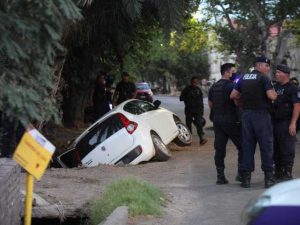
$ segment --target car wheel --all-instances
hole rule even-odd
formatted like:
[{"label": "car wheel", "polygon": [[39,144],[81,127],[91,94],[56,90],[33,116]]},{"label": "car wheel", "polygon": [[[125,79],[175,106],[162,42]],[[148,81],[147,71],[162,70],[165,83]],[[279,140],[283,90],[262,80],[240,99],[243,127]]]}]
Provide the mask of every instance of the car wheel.
[{"label": "car wheel", "polygon": [[190,131],[187,127],[186,125],[179,121],[177,122],[176,123],[179,132],[178,136],[174,139],[174,143],[179,146],[184,146],[191,145],[192,139],[192,135]]},{"label": "car wheel", "polygon": [[152,132],[151,136],[155,150],[155,158],[159,161],[166,161],[171,157],[171,153],[167,146],[164,144],[159,136],[153,133]]}]

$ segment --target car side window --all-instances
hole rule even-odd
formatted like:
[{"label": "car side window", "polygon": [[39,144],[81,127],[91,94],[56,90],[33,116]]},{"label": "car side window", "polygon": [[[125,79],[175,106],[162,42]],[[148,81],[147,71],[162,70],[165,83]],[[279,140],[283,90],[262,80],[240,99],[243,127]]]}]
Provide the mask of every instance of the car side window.
[{"label": "car side window", "polygon": [[102,122],[98,124],[91,128],[87,134],[77,143],[76,148],[79,152],[80,153],[80,157],[83,158],[97,146],[103,142],[118,131],[123,128],[123,126],[117,114],[113,115]]}]

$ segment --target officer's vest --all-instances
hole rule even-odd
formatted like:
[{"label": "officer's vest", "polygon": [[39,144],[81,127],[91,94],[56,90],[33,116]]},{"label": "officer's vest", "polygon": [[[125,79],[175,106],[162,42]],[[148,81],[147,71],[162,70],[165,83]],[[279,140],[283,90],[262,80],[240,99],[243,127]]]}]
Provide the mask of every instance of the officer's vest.
[{"label": "officer's vest", "polygon": [[270,101],[269,101],[265,92],[264,85],[262,79],[261,79],[263,75],[262,75],[257,71],[252,71],[251,73],[243,75],[240,79],[239,82],[241,82],[241,98],[244,110],[250,109],[259,110],[269,110],[270,108]]},{"label": "officer's vest", "polygon": [[[292,116],[293,110],[293,106],[291,92],[289,91],[291,87],[292,84],[289,84],[289,83],[285,85],[284,88],[276,88],[281,86],[280,85],[276,85],[274,89],[278,92],[277,98],[274,102],[273,107],[273,118],[276,120],[290,120]],[[278,93],[281,90],[284,93]]]},{"label": "officer's vest", "polygon": [[236,107],[233,101],[230,99],[228,91],[227,92],[226,87],[229,81],[222,79],[221,79],[213,85],[211,91],[213,106],[213,114],[216,115],[224,115],[224,114],[228,115],[237,116],[237,112]]},{"label": "officer's vest", "polygon": [[185,95],[183,98],[186,107],[192,109],[202,108],[203,96],[201,89],[198,87],[193,87],[189,86],[186,90]]}]

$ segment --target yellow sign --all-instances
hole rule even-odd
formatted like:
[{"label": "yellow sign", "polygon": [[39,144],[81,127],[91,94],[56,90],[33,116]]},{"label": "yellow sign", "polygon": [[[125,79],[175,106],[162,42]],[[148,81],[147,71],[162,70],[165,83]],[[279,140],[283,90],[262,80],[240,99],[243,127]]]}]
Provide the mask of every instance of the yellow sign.
[{"label": "yellow sign", "polygon": [[55,150],[55,147],[41,134],[35,129],[25,132],[14,154],[13,159],[22,167],[29,173],[33,175],[38,181],[44,173],[53,154]]}]

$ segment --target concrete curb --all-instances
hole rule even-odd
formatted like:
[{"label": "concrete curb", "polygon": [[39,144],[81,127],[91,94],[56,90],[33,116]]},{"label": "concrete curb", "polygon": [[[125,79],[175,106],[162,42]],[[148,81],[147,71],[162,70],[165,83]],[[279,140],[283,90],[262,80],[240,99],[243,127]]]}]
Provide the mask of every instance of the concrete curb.
[{"label": "concrete curb", "polygon": [[118,207],[107,217],[105,221],[98,225],[127,225],[128,221],[128,207],[124,206],[119,206],[121,207]]}]

